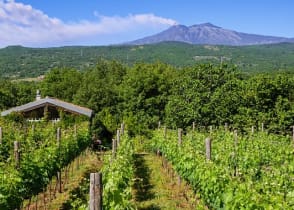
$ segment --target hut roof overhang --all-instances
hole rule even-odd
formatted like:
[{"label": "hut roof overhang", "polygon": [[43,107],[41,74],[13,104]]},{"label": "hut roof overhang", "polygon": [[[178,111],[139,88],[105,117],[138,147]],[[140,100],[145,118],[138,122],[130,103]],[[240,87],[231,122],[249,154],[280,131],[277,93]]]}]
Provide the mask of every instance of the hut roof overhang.
[{"label": "hut roof overhang", "polygon": [[9,109],[2,112],[1,111],[1,116],[5,116],[8,115],[13,112],[28,112],[38,108],[46,106],[46,105],[58,107],[63,109],[71,113],[88,116],[89,117],[91,117],[93,113],[94,112],[90,109],[83,107],[54,98],[48,97],[46,97],[26,104]]}]

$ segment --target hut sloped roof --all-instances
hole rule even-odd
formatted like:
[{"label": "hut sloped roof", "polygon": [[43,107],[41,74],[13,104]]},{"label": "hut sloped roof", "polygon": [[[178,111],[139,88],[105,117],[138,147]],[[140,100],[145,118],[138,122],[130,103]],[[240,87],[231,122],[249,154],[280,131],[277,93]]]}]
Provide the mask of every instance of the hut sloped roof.
[{"label": "hut sloped roof", "polygon": [[92,116],[93,111],[90,109],[83,107],[54,98],[49,97],[45,97],[47,98],[40,99],[26,104],[9,109],[2,112],[1,111],[1,116],[5,116],[13,112],[25,112],[29,111],[48,105],[59,107],[64,109],[69,112],[84,115],[90,117]]}]

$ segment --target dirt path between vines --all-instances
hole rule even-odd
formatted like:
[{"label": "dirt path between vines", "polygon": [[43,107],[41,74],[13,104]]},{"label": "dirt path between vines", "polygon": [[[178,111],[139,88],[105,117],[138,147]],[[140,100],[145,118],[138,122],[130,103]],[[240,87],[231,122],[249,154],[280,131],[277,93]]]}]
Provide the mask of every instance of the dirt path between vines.
[{"label": "dirt path between vines", "polygon": [[139,153],[135,155],[135,182],[133,188],[133,195],[135,203],[139,210],[157,210],[164,209],[171,210],[182,209],[186,210],[191,209],[202,209],[197,207],[198,200],[189,186],[182,182],[179,186],[178,179],[177,175],[172,172],[170,166],[162,167],[163,163],[163,159],[155,155],[147,153]]},{"label": "dirt path between vines", "polygon": [[31,204],[28,205],[28,201],[26,201],[24,207],[21,209],[26,210],[37,210],[41,209],[50,210],[64,209],[63,207],[65,203],[69,198],[71,191],[77,188],[82,180],[83,180],[85,175],[91,172],[96,172],[102,167],[102,162],[99,154],[91,151],[88,151],[76,158],[74,162],[72,162],[72,166],[73,170],[69,174],[67,178],[65,184],[64,175],[64,170],[62,173],[63,184],[62,187],[62,193],[56,192],[54,196],[52,191],[56,191],[54,188],[57,179],[53,179],[52,189],[48,187],[46,193],[40,193],[37,197],[33,198]]}]

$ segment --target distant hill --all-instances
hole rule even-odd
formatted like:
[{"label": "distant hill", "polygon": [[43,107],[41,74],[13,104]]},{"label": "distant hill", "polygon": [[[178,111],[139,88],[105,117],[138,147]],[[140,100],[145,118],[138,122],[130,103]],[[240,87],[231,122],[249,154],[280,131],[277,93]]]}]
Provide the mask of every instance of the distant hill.
[{"label": "distant hill", "polygon": [[252,34],[238,32],[231,30],[225,29],[214,25],[210,23],[205,23],[203,24],[193,25],[189,27],[182,25],[177,25],[173,26],[166,30],[160,33],[137,40],[127,43],[133,45],[138,45],[151,44],[169,41],[174,41],[183,42],[191,44],[198,44],[221,45],[231,45],[235,46],[252,45],[269,44],[287,42],[294,42],[294,40],[292,39],[280,37],[268,36]]},{"label": "distant hill", "polygon": [[12,46],[0,49],[0,75],[6,77],[22,78],[35,77],[44,74],[52,68],[63,67],[68,67],[83,70],[93,67],[100,59],[104,59],[117,60],[127,65],[131,65],[137,62],[155,62],[159,61],[179,67],[201,63],[218,63],[223,62],[236,64],[239,69],[245,72],[266,72],[284,70],[294,72],[294,43],[287,43],[263,45],[243,46],[198,45],[193,45],[180,42],[164,42],[159,44],[130,46],[103,46],[83,47],[79,46],[69,47],[47,48],[27,48],[19,46]]}]

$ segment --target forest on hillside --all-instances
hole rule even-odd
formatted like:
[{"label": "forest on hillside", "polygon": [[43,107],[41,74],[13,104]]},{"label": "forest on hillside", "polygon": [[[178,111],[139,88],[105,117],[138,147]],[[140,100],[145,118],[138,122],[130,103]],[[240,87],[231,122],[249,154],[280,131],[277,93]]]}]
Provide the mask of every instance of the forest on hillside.
[{"label": "forest on hillside", "polygon": [[116,60],[130,67],[137,62],[152,63],[159,61],[171,65],[178,67],[185,67],[203,63],[208,63],[219,64],[223,62],[235,65],[241,71],[247,73],[274,72],[286,71],[294,73],[294,43],[286,43],[267,45],[239,46],[201,45],[193,45],[185,43],[175,42],[165,42],[160,44],[133,46],[124,45],[106,46],[93,46],[89,47],[83,46],[61,47],[51,48],[28,48],[20,46],[10,46],[0,50],[0,74],[4,77],[24,78],[31,77],[36,77],[47,73],[52,69],[65,67],[72,68],[82,71],[94,68],[99,59]]},{"label": "forest on hillside", "polygon": [[294,76],[290,73],[269,73],[249,75],[242,74],[234,65],[226,64],[197,64],[187,67],[177,68],[173,66],[159,62],[151,63],[139,63],[129,66],[117,61],[100,60],[96,65],[84,71],[72,68],[56,68],[48,72],[42,81],[21,81],[9,80],[2,78],[0,82],[0,109],[3,110],[35,100],[36,90],[40,89],[43,97],[50,96],[91,108],[95,111],[94,123],[97,133],[102,136],[110,132],[114,133],[121,122],[125,122],[129,127],[130,132],[134,134],[145,134],[148,128],[156,128],[159,121],[171,128],[191,126],[194,121],[198,126],[223,126],[226,122],[233,128],[239,128],[242,132],[254,125],[258,130],[263,122],[269,132],[275,133],[290,134],[291,128],[294,124]]}]

